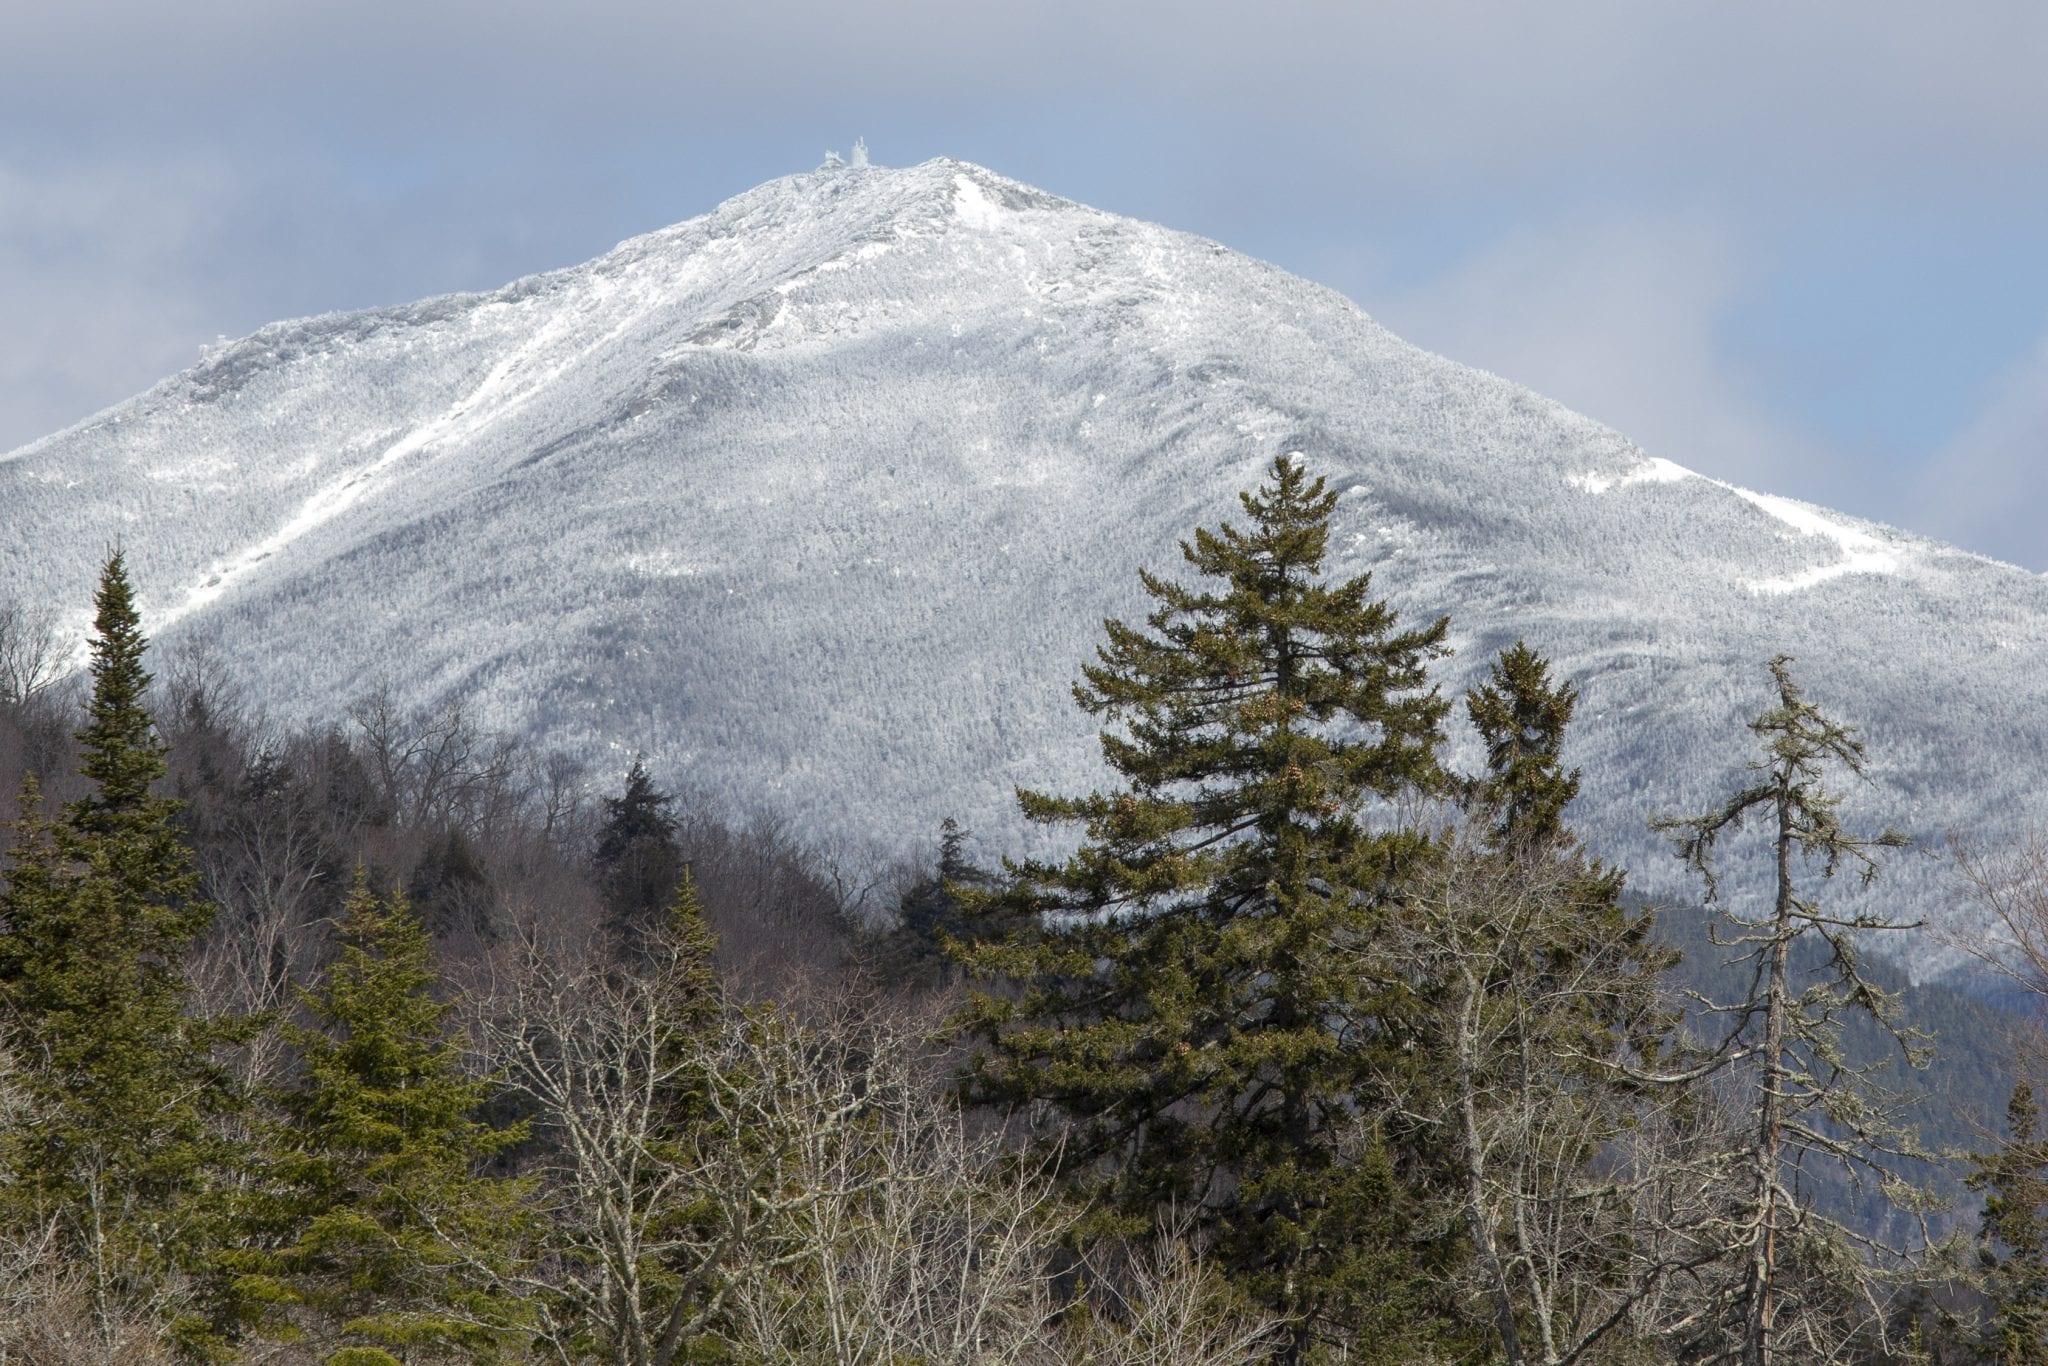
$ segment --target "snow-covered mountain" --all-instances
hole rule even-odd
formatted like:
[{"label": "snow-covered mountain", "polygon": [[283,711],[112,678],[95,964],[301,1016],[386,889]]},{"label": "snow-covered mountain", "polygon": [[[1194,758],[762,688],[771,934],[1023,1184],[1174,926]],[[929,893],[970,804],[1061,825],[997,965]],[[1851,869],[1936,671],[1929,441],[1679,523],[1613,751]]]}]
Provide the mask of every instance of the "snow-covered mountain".
[{"label": "snow-covered mountain", "polygon": [[[269,326],[115,409],[0,460],[0,595],[84,608],[105,548],[123,544],[156,634],[212,636],[272,705],[329,716],[380,681],[420,704],[461,692],[493,723],[593,760],[608,782],[637,749],[666,777],[787,816],[811,836],[904,847],[956,814],[996,849],[1018,847],[1012,784],[1078,789],[1103,780],[1091,727],[1067,691],[1105,616],[1141,611],[1136,568],[1179,569],[1176,538],[1228,516],[1277,451],[1297,450],[1343,489],[1335,570],[1373,570],[1377,587],[1418,618],[1450,613],[1459,653],[1440,676],[1457,689],[1518,635],[1554,657],[1585,694],[1571,758],[1586,770],[1579,824],[1645,886],[1683,886],[1644,818],[1702,806],[1738,779],[1775,652],[1791,652],[1815,700],[1864,729],[1876,779],[1850,809],[1937,843],[1950,827],[2000,830],[2042,816],[2048,585],[2023,571],[1895,530],[1696,476],[1535,393],[1404,344],[1343,297],[1202,239],[1088,209],[956,161],[903,169],[839,168],[777,180],[593,261],[481,294]],[[1928,891],[1936,877],[1909,871],[1896,896]]]}]

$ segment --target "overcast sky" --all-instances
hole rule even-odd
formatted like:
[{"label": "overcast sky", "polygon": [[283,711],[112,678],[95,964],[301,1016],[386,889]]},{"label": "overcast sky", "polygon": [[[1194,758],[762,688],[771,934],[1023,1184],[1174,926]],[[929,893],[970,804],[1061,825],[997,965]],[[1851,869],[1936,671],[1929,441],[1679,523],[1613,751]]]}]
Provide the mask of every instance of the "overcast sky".
[{"label": "overcast sky", "polygon": [[2038,570],[2048,569],[2048,9],[2040,0],[1975,0],[1966,7],[1865,0],[1484,3],[1246,0],[835,3],[474,0],[22,1],[0,26],[0,451],[69,424],[197,360],[200,344],[281,318],[484,287],[583,259],[866,137],[878,163],[956,156],[1096,206],[1198,232],[1343,291],[1409,340],[1514,378],[1618,427],[1652,451],[1703,472],[1935,534]]}]

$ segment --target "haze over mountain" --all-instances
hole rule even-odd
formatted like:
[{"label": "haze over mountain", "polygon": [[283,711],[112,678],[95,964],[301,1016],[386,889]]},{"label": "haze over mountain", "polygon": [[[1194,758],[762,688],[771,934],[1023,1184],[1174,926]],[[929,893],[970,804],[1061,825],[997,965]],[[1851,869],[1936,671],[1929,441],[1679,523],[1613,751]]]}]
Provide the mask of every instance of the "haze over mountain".
[{"label": "haze over mountain", "polygon": [[[1648,890],[1686,887],[1645,818],[1701,807],[1740,781],[1772,654],[1789,652],[1815,700],[1864,731],[1875,784],[1853,792],[1847,815],[1937,844],[1952,827],[1996,836],[2041,816],[2048,586],[2031,574],[1900,531],[1696,476],[1526,389],[1404,344],[1344,297],[1195,237],[1087,209],[966,164],[942,159],[909,169],[835,168],[780,179],[587,263],[480,294],[273,325],[92,420],[0,459],[0,593],[82,614],[104,550],[120,541],[159,638],[211,637],[265,702],[293,714],[332,715],[381,682],[413,705],[469,696],[487,722],[591,760],[605,783],[641,749],[660,776],[787,818],[812,838],[883,850],[921,844],[952,814],[1000,850],[1020,847],[1012,784],[1077,790],[1104,781],[1090,723],[1067,690],[1109,616],[1141,613],[1136,568],[1179,571],[1178,537],[1224,518],[1277,452],[1297,451],[1342,490],[1332,571],[1360,572],[1414,617],[1450,614],[1457,652],[1439,676],[1459,689],[1517,636],[1550,655],[1584,692],[1569,756],[1586,774],[1576,824]],[[1893,903],[1917,908],[1939,882],[1926,864],[1894,880]]]}]

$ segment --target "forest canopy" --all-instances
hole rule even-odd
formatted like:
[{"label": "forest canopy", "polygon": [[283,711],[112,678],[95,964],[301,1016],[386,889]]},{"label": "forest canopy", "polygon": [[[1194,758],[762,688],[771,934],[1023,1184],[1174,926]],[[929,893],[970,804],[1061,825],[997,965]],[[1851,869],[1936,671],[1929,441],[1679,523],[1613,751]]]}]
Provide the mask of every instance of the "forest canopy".
[{"label": "forest canopy", "polygon": [[[1367,576],[1325,575],[1333,494],[1299,458],[1281,457],[1227,519],[1191,530],[1181,566],[1144,573],[1145,620],[1110,621],[1074,697],[1100,723],[1105,787],[1018,795],[1027,818],[1070,837],[1064,858],[987,860],[959,825],[903,835],[932,853],[880,871],[834,864],[789,827],[736,817],[640,763],[600,776],[481,729],[463,704],[415,713],[374,688],[342,717],[286,726],[256,712],[208,651],[156,658],[119,553],[101,576],[88,672],[66,676],[49,622],[0,604],[0,771],[19,792],[0,888],[0,1362],[1159,1362],[2003,1362],[2048,1360],[2048,1156],[2026,1070],[2043,1052],[2022,1039],[1979,1082],[1998,1129],[1944,1154],[1920,1132],[1957,1119],[1914,1110],[1930,1056],[1992,1058],[2002,1011],[1948,987],[1903,993],[1873,941],[1926,933],[1857,908],[1898,837],[1852,820],[1863,743],[1810,698],[1795,659],[1761,661],[1743,785],[1700,813],[1659,816],[1704,903],[1653,913],[1571,828],[1581,774],[1565,762],[1578,696],[1530,641],[1513,644],[1465,697],[1440,692],[1449,620],[1405,621]],[[2048,876],[1967,864],[2021,949],[2048,938]],[[1988,952],[2022,998],[2048,994],[2029,962]],[[1478,739],[1479,770],[1453,771],[1446,737],[1462,724]]]}]

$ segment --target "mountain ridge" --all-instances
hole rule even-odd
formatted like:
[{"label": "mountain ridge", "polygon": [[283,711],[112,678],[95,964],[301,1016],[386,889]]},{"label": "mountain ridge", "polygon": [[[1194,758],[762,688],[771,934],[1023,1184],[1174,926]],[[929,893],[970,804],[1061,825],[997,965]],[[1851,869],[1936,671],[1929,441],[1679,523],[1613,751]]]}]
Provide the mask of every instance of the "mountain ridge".
[{"label": "mountain ridge", "polygon": [[[1342,492],[1332,559],[1419,618],[1448,612],[1461,651],[1440,676],[1460,687],[1517,635],[1554,657],[1585,693],[1570,758],[1588,772],[1579,818],[1596,847],[1657,887],[1676,885],[1643,819],[1704,804],[1738,775],[1771,654],[1792,652],[1813,695],[1867,729],[1877,786],[1851,802],[1937,842],[1950,825],[1999,832],[2041,815],[2018,775],[2039,762],[2048,589],[2031,574],[1909,533],[1701,477],[1516,384],[1407,345],[1342,296],[1204,239],[1104,213],[943,157],[911,169],[847,168],[784,176],[591,260],[486,291],[269,325],[126,402],[0,459],[0,580],[10,595],[82,606],[106,539],[121,537],[156,632],[216,637],[272,705],[332,715],[374,677],[420,705],[467,691],[493,723],[611,767],[644,748],[666,776],[854,846],[904,847],[955,814],[1004,849],[1029,837],[1010,810],[1009,785],[1087,787],[1105,777],[1067,690],[1104,617],[1140,611],[1134,570],[1178,572],[1177,537],[1226,517],[1275,452],[1297,449]],[[1906,877],[1906,900],[1936,895],[1937,874]],[[1926,715],[1931,693],[1952,697],[1961,721]],[[1972,764],[2003,770],[1974,784],[1948,776]]]}]

